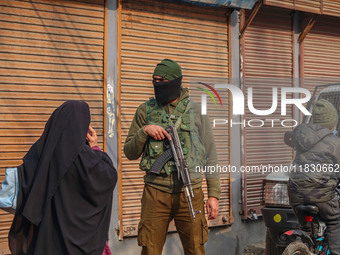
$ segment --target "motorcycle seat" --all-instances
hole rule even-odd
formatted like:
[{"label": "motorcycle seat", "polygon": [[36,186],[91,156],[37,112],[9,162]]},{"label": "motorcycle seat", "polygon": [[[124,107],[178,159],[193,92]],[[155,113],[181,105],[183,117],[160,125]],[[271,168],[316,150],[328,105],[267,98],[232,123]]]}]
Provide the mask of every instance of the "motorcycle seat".
[{"label": "motorcycle seat", "polygon": [[313,205],[299,205],[295,207],[295,210],[298,212],[304,213],[317,215],[319,212],[319,208],[317,206]]}]

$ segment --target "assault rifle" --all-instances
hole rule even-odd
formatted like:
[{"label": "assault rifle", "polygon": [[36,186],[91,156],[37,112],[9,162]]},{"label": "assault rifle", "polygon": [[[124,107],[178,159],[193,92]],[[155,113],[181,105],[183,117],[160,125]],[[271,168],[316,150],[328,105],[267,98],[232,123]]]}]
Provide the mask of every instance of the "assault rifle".
[{"label": "assault rifle", "polygon": [[185,195],[187,200],[192,217],[195,219],[197,214],[201,213],[201,211],[194,211],[192,203],[192,199],[194,195],[192,188],[191,181],[189,173],[188,164],[184,156],[180,141],[176,127],[172,126],[165,127],[165,129],[169,134],[171,138],[170,144],[170,148],[166,150],[163,154],[159,156],[151,167],[150,172],[157,174],[160,174],[161,170],[168,161],[173,158],[175,163],[178,174],[178,179],[182,181]]}]

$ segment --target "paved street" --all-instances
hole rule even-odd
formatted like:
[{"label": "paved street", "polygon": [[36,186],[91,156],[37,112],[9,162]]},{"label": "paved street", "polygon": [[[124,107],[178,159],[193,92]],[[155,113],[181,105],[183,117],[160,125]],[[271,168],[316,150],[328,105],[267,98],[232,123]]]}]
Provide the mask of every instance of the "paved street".
[{"label": "paved street", "polygon": [[242,255],[265,255],[265,243],[263,242],[258,242],[260,243],[251,244],[246,246],[245,250]]}]

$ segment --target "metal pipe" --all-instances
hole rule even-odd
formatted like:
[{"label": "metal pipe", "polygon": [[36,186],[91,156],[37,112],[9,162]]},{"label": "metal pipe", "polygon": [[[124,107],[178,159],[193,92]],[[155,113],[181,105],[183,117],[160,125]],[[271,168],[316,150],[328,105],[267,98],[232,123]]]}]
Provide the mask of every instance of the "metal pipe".
[{"label": "metal pipe", "polygon": [[123,208],[122,174],[122,158],[121,127],[121,43],[122,11],[122,0],[118,0],[117,14],[118,16],[117,23],[117,33],[118,31],[117,40],[117,68],[117,124],[118,134],[117,139],[117,143],[118,173],[118,185],[119,197],[118,202],[119,210],[118,215],[119,213],[119,240],[123,240],[123,212],[122,208]]}]

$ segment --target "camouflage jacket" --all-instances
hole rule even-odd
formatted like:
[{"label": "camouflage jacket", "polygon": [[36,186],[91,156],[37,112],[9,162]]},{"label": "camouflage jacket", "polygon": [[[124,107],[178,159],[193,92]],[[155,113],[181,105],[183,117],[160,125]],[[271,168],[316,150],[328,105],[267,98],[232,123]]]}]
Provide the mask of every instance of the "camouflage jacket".
[{"label": "camouflage jacket", "polygon": [[340,138],[334,136],[332,131],[319,125],[309,124],[302,124],[295,128],[293,137],[295,145],[296,155],[293,163],[294,167],[291,172],[288,184],[288,190],[290,202],[295,203],[312,203],[325,202],[331,199],[335,196],[335,191],[340,179]]}]

